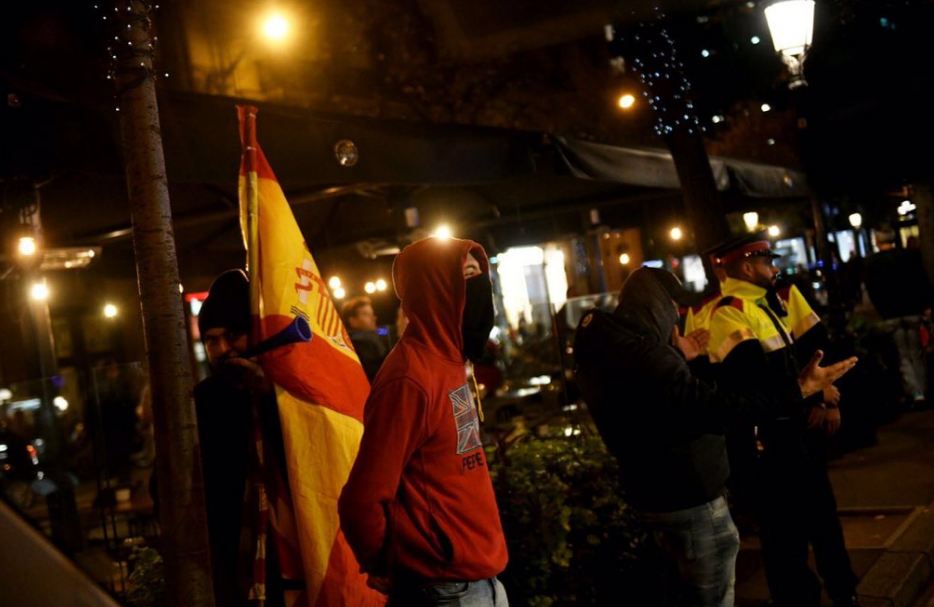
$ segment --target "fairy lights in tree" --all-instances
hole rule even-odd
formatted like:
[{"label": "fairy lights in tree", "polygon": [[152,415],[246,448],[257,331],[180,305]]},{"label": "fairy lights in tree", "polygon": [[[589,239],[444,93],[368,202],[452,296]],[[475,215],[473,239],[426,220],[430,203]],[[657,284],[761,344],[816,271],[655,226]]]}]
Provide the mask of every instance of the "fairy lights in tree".
[{"label": "fairy lights in tree", "polygon": [[656,134],[663,136],[670,135],[679,130],[683,130],[690,134],[702,132],[703,128],[691,98],[691,85],[685,74],[684,65],[678,56],[676,45],[665,24],[665,14],[657,5],[653,10],[653,19],[640,22],[626,41],[632,60],[632,64],[644,87],[643,94],[656,116],[654,128]]},{"label": "fairy lights in tree", "polygon": [[120,99],[126,91],[139,85],[149,78],[156,79],[169,77],[169,72],[158,72],[153,66],[158,37],[153,35],[153,20],[155,12],[160,9],[160,4],[143,0],[118,0],[110,4],[99,2],[93,4],[93,9],[100,14],[101,21],[109,32],[109,42],[106,48],[109,62],[106,78],[115,82],[114,103],[114,110],[120,112]]}]

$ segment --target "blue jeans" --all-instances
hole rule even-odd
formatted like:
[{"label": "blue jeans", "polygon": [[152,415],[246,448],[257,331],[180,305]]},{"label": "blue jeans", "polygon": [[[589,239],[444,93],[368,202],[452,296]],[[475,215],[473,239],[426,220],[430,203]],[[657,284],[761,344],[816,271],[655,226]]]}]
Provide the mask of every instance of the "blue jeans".
[{"label": "blue jeans", "polygon": [[734,603],[735,563],[739,548],[739,534],[732,520],[725,498],[719,497],[712,501],[695,507],[671,512],[651,513],[640,513],[640,517],[662,554],[677,572],[677,580],[671,585],[666,604],[672,607],[732,607]]},{"label": "blue jeans", "polygon": [[453,582],[443,583],[427,586],[394,588],[390,595],[388,607],[508,607],[508,601],[504,587],[496,577],[490,579],[468,582]]},{"label": "blue jeans", "polygon": [[923,399],[927,391],[927,369],[920,337],[921,321],[919,315],[885,320],[884,325],[893,337],[899,356],[899,369],[902,381],[902,388],[910,402]]}]

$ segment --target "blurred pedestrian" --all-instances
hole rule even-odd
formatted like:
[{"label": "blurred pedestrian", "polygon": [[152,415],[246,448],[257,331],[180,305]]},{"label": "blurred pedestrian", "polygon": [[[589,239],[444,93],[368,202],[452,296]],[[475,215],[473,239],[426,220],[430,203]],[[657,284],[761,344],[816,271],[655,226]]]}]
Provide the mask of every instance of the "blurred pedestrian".
[{"label": "blurred pedestrian", "polygon": [[95,387],[100,416],[99,448],[102,448],[105,475],[107,479],[114,479],[118,482],[128,482],[130,478],[131,456],[135,448],[137,419],[135,409],[137,400],[126,368],[120,366],[113,357],[107,357],[95,371]]},{"label": "blurred pedestrian", "polygon": [[365,428],[360,450],[339,502],[342,530],[373,585],[385,590],[393,607],[456,605],[483,607],[504,607],[508,604],[504,588],[496,577],[506,566],[507,550],[481,439],[479,409],[466,382],[465,363],[481,357],[493,325],[494,313],[488,260],[482,246],[469,240],[428,238],[409,245],[398,255],[393,270],[395,286],[409,323],[399,343],[389,355],[374,384],[365,409]]},{"label": "blurred pedestrian", "polygon": [[341,308],[342,319],[368,379],[372,383],[384,360],[388,353],[389,347],[387,339],[378,334],[377,317],[373,309],[371,299],[365,296],[349,299]]},{"label": "blurred pedestrian", "polygon": [[[720,261],[727,275],[721,286],[723,296],[711,314],[709,351],[711,362],[717,364],[721,384],[736,390],[767,389],[785,402],[784,414],[773,416],[732,439],[733,460],[751,471],[745,479],[756,504],[767,581],[773,601],[784,607],[816,607],[820,604],[821,584],[806,562],[810,542],[820,551],[818,566],[835,607],[851,607],[857,604],[855,593],[856,580],[845,548],[833,493],[825,468],[813,462],[804,442],[808,417],[828,399],[836,403],[840,395],[830,385],[856,364],[853,357],[823,369],[818,365],[824,353],[817,349],[807,365],[799,365],[794,349],[794,334],[816,325],[816,315],[798,314],[793,328],[774,288],[777,271],[769,242],[754,235],[729,242],[720,251]],[[810,376],[815,373],[831,380],[815,384]]]},{"label": "blurred pedestrian", "polygon": [[892,338],[897,348],[903,395],[909,406],[918,407],[926,403],[928,386],[927,369],[921,342],[921,335],[924,316],[929,315],[934,301],[934,291],[925,270],[918,249],[896,249],[896,232],[889,227],[874,231],[879,252],[866,259],[866,286],[870,300],[883,319],[882,327]]}]

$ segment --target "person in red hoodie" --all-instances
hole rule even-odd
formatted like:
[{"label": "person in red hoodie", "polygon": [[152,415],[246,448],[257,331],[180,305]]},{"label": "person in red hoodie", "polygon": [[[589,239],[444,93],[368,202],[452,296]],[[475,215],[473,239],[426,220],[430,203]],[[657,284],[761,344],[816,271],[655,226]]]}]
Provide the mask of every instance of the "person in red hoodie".
[{"label": "person in red hoodie", "polygon": [[389,595],[389,605],[411,607],[442,605],[468,607],[508,607],[505,590],[496,577],[507,566],[507,547],[480,437],[478,411],[466,382],[465,360],[480,358],[492,327],[494,314],[488,258],[480,245],[469,240],[428,238],[409,245],[398,255],[393,268],[394,285],[410,324],[378,372],[365,408],[364,433],[358,455],[339,502],[341,525],[347,540],[373,585]]}]

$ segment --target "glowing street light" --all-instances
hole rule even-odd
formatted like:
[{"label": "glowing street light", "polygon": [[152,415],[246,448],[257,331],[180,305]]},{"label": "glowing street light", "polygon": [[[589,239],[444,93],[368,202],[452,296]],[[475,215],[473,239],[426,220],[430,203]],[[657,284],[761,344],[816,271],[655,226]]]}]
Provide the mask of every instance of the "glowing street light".
[{"label": "glowing street light", "polygon": [[743,213],[743,220],[748,232],[754,232],[758,226],[759,222],[759,216],[757,212],[752,211],[750,212]]},{"label": "glowing street light", "polygon": [[765,15],[775,50],[780,53],[792,76],[789,87],[796,88],[806,84],[803,75],[803,63],[812,41],[815,4],[814,0],[782,0],[772,3],[764,9]]},{"label": "glowing street light", "polygon": [[618,99],[617,103],[619,108],[624,110],[628,110],[632,108],[635,104],[636,100],[635,96],[630,93],[623,93]]},{"label": "glowing street light", "polygon": [[630,255],[627,253],[622,253],[619,257],[619,261],[621,265],[628,265],[631,261]]},{"label": "glowing street light", "polygon": [[34,283],[30,289],[30,295],[31,299],[37,302],[42,302],[47,301],[50,295],[50,291],[47,283],[44,281]]},{"label": "glowing street light", "polygon": [[342,299],[346,296],[346,292],[344,288],[342,287],[338,287],[333,290],[333,294],[334,298],[338,299]]},{"label": "glowing street light", "polygon": [[778,225],[772,225],[768,227],[768,235],[773,238],[774,238],[778,237],[781,233],[781,231]]},{"label": "glowing street light", "polygon": [[266,39],[273,42],[279,43],[285,40],[290,33],[291,25],[287,17],[283,14],[279,12],[274,12],[267,15],[264,19],[261,26],[261,32]]},{"label": "glowing street light", "polygon": [[333,290],[340,288],[342,283],[339,277],[335,275],[329,278],[328,282],[328,286]]},{"label": "glowing street light", "polygon": [[861,214],[857,212],[858,213],[853,213],[848,216],[849,223],[853,228],[858,230],[862,225],[862,218]]},{"label": "glowing street light", "polygon": [[433,233],[434,237],[442,240],[446,240],[452,238],[452,232],[450,227],[446,224],[442,224],[437,227]]},{"label": "glowing street light", "polygon": [[67,410],[69,406],[69,402],[64,397],[60,396],[56,396],[53,400],[53,404],[61,413]]},{"label": "glowing street light", "polygon": [[106,318],[111,319],[115,318],[118,314],[119,310],[118,310],[117,306],[111,303],[106,303],[103,308],[103,314]]},{"label": "glowing street light", "polygon": [[36,254],[38,246],[35,238],[31,236],[24,236],[19,238],[17,248],[19,255],[25,257],[30,257]]},{"label": "glowing street light", "polygon": [[375,282],[376,289],[381,292],[386,291],[388,287],[387,281],[381,278]]},{"label": "glowing street light", "polygon": [[669,234],[671,239],[675,241],[680,241],[683,237],[683,232],[680,227],[676,226],[671,229]]},{"label": "glowing street light", "polygon": [[371,294],[375,293],[377,289],[375,284],[373,281],[369,281],[365,283],[364,289],[367,294]]}]

